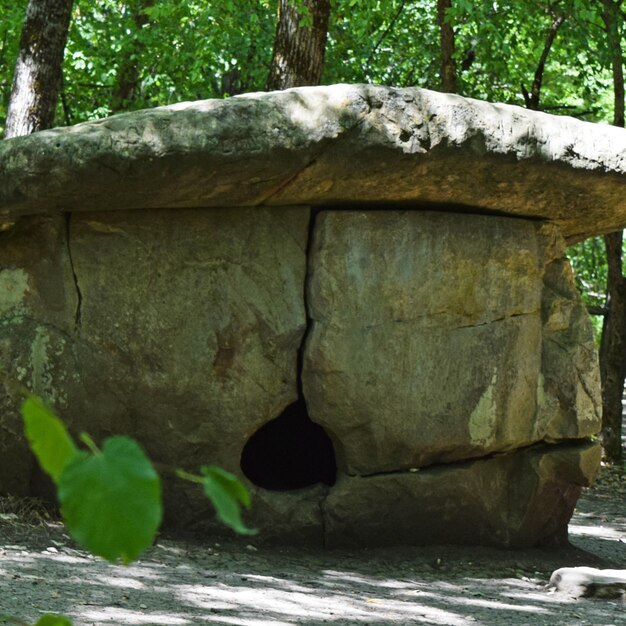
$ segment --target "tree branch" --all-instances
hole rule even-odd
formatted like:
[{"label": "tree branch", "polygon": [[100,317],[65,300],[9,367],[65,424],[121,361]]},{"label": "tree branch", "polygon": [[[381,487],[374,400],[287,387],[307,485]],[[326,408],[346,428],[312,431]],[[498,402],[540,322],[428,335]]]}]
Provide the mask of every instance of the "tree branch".
[{"label": "tree branch", "polygon": [[531,110],[539,110],[539,104],[541,88],[545,69],[545,65],[558,31],[566,20],[567,15],[555,15],[552,13],[552,21],[535,73],[530,94],[522,84],[522,91],[526,107]]},{"label": "tree branch", "polygon": [[395,15],[387,27],[383,32],[379,38],[375,45],[370,52],[364,64],[366,73],[369,73],[370,66],[370,62],[385,38],[391,31],[395,25],[401,14],[404,9],[407,0],[402,0],[399,8]]},{"label": "tree branch", "polygon": [[607,307],[594,305],[587,305],[586,309],[589,314],[592,315],[602,316],[606,316],[609,312]]}]

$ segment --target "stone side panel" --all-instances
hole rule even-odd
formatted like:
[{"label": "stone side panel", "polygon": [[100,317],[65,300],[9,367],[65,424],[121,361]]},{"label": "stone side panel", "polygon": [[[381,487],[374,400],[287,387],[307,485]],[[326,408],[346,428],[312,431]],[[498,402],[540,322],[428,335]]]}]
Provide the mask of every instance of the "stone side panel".
[{"label": "stone side panel", "polygon": [[310,416],[328,430],[336,444],[338,465],[345,474],[365,476],[481,457],[546,441],[586,437],[600,430],[596,355],[590,325],[563,254],[563,243],[555,228],[513,218],[424,212],[344,211],[318,214],[310,264],[308,303],[312,324],[305,352],[303,383]]},{"label": "stone side panel", "polygon": [[134,433],[161,462],[194,468],[207,463],[217,463],[231,471],[238,471],[240,451],[247,440],[260,426],[277,415],[297,397],[297,354],[306,326],[303,295],[309,220],[307,210],[288,209],[191,210],[74,214],[70,235],[73,262],[82,299],[78,343],[83,370],[77,404],[91,407],[90,421],[102,431]]},{"label": "stone side panel", "polygon": [[45,398],[61,412],[68,408],[67,387],[75,384],[77,371],[73,351],[73,333],[78,299],[67,249],[67,221],[64,215],[23,218],[17,225],[0,233],[0,367],[9,384],[0,385],[0,494],[27,495],[33,485],[34,459],[28,449],[23,433],[23,425],[19,410],[22,400],[21,394],[16,390],[16,384],[24,386]]},{"label": "stone side panel", "polygon": [[[215,463],[238,474],[241,450],[250,436],[297,398],[297,356],[306,328],[304,293],[309,214],[305,207],[289,208],[86,212],[56,219],[30,218],[22,220],[0,241],[0,326],[3,366],[51,404],[69,425],[74,434],[87,430],[97,441],[114,433],[136,437],[157,463],[197,471],[202,464]],[[27,492],[33,462],[24,445],[17,398],[4,398],[0,428],[5,435],[0,443],[0,491]],[[213,517],[212,509],[197,487],[183,483],[173,487],[167,482],[168,512],[179,523],[201,515]]]},{"label": "stone side panel", "polygon": [[326,541],[329,547],[360,546],[451,544],[488,545],[512,548],[530,546],[540,543],[563,544],[567,539],[567,525],[581,490],[594,480],[601,456],[601,446],[596,443],[576,443],[557,446],[544,445],[521,451],[454,465],[433,467],[419,472],[391,474],[369,477],[342,477],[325,502]]},{"label": "stone side panel", "polygon": [[538,393],[537,436],[548,441],[554,442],[560,439],[578,439],[596,434],[601,429],[601,388],[597,353],[588,315],[575,284],[571,267],[566,259],[557,258],[546,266],[542,306],[543,331],[542,354],[542,375],[539,382]]}]

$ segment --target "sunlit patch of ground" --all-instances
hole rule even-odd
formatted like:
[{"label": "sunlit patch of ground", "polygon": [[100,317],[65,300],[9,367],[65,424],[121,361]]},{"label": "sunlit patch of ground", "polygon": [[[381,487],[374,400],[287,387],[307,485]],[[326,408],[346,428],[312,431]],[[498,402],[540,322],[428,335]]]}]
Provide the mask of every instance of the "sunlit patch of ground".
[{"label": "sunlit patch of ground", "polygon": [[371,626],[421,624],[460,626],[470,625],[559,626],[578,624],[606,626],[625,624],[626,605],[610,600],[574,600],[544,589],[552,571],[560,567],[582,565],[626,568],[626,479],[622,473],[604,469],[597,486],[582,497],[570,528],[573,548],[549,551],[531,550],[508,552],[491,549],[442,547],[336,551],[250,546],[247,540],[218,544],[206,537],[190,541],[160,539],[144,558],[129,567],[114,567],[78,549],[64,533],[63,526],[51,522],[46,510],[23,524],[17,503],[0,505],[0,614],[9,613],[34,622],[44,611],[71,615],[75,625],[201,625],[268,626],[332,624]]}]

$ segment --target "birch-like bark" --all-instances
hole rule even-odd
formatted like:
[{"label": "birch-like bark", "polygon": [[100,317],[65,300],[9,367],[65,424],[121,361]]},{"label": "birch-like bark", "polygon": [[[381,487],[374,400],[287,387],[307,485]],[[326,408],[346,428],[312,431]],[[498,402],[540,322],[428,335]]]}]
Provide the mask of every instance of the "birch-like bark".
[{"label": "birch-like bark", "polygon": [[63,58],[71,16],[73,0],[29,0],[21,36],[8,110],[4,135],[5,139],[27,134],[51,127],[54,123],[55,114],[61,83]]}]

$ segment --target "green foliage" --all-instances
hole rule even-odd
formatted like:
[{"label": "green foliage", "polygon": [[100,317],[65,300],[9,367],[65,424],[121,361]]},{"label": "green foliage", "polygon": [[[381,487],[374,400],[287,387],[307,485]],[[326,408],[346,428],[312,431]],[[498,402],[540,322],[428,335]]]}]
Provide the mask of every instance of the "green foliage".
[{"label": "green foliage", "polygon": [[[548,57],[541,90],[541,104],[547,111],[576,114],[592,120],[610,120],[611,79],[604,35],[598,11],[598,3],[587,0],[563,0],[547,3],[528,0],[505,2],[498,0],[481,0],[474,2],[455,0],[449,14],[455,33],[460,94],[472,97],[523,105],[522,85],[530,89],[553,17],[560,13],[567,16]],[[436,0],[395,0],[364,3],[351,0],[338,0],[334,5],[329,34],[324,82],[368,82],[436,89],[439,84],[439,33],[436,18]]]},{"label": "green foliage", "polygon": [[29,396],[22,405],[22,413],[24,417],[25,433],[30,446],[37,458],[42,468],[57,484],[64,468],[72,458],[76,456],[78,451],[61,420],[52,413],[37,396]]},{"label": "green foliage", "polygon": [[588,120],[609,119],[598,96],[611,91],[610,75],[601,59],[605,49],[604,36],[594,2],[563,0],[548,3],[526,0],[511,2],[495,0],[461,3],[456,0],[452,12],[455,21],[457,45],[457,60],[460,70],[460,93],[477,98],[523,105],[522,85],[529,91],[553,20],[558,16],[566,17],[548,56],[541,88],[541,107],[555,113],[583,114]]},{"label": "green foliage", "polygon": [[436,87],[438,83],[438,35],[434,0],[417,0],[410,2],[403,0],[376,1],[367,3],[350,0],[338,0],[334,5],[329,28],[329,36],[323,82],[328,84],[338,82],[363,82],[404,86]]},{"label": "green foliage", "polygon": [[[59,615],[50,614],[42,615],[33,626],[72,626],[72,622],[67,618]],[[14,624],[18,626],[30,626],[27,622],[8,615],[0,615],[0,622],[3,623]]]},{"label": "green foliage", "polygon": [[181,469],[177,470],[177,475],[182,479],[202,485],[205,494],[211,501],[216,511],[218,518],[226,525],[233,528],[237,533],[251,535],[256,534],[256,530],[247,528],[241,520],[240,505],[249,508],[251,503],[249,493],[243,484],[232,474],[216,466],[202,466],[200,476],[189,473]]},{"label": "green foliage", "polygon": [[161,491],[159,477],[143,451],[135,441],[126,437],[113,437],[105,440],[102,451],[94,449],[93,453],[81,452],[74,457],[65,468],[58,482],[58,496],[63,517],[69,531],[76,540],[91,552],[111,562],[121,560],[125,565],[139,557],[152,543],[162,519]]},{"label": "green foliage", "polygon": [[233,528],[241,534],[256,534],[255,530],[248,529],[241,520],[239,503],[248,508],[251,504],[249,493],[237,478],[232,474],[216,466],[212,465],[201,467],[202,480],[204,492],[212,502],[216,510],[218,518],[225,524]]},{"label": "green foliage", "polygon": [[[604,244],[601,237],[594,237],[569,247],[567,251],[567,255],[574,271],[576,282],[584,302],[592,311],[606,308],[608,271]],[[599,347],[603,323],[603,316],[598,314],[591,315],[596,343]],[[626,259],[626,249],[624,255]]]},{"label": "green foliage", "polygon": [[567,253],[575,273],[577,284],[587,305],[600,308],[606,306],[606,287],[608,275],[608,269],[606,259],[605,248],[602,237],[593,237],[568,248]]},{"label": "green foliage", "polygon": [[[604,242],[602,237],[594,237],[569,247],[567,251],[567,255],[573,268],[577,285],[582,295],[583,300],[592,313],[592,321],[597,344],[599,345],[604,317],[597,313],[607,308],[607,291],[608,269]],[[624,239],[622,250],[622,271],[626,276],[626,239]]]},{"label": "green foliage", "polygon": [[[64,84],[56,122],[59,126],[110,115],[114,107],[114,92],[124,77],[136,71],[137,84],[124,108],[134,109],[162,105],[179,101],[230,96],[265,88],[276,25],[278,0],[95,0],[75,5],[64,62]],[[547,60],[541,91],[541,106],[552,112],[576,114],[591,120],[610,120],[612,102],[609,52],[600,14],[601,4],[595,0],[556,0],[552,2],[487,0],[454,0],[449,17],[455,31],[459,87],[462,95],[523,105],[522,84],[529,90],[554,15],[566,16]],[[439,34],[436,16],[436,0],[377,0],[370,2],[333,0],[323,82],[366,82],[437,89],[439,84]],[[4,118],[26,1],[0,0],[0,127]]]},{"label": "green foliage", "polygon": [[[153,466],[137,442],[127,437],[112,437],[106,440],[100,451],[88,435],[82,434],[81,440],[89,450],[78,450],[62,421],[37,397],[30,395],[24,402],[21,409],[28,441],[42,467],[55,480],[62,514],[69,532],[82,545],[94,554],[113,562],[120,560],[126,564],[136,559],[154,540],[162,519],[161,490],[160,480]],[[195,476],[182,470],[176,471],[179,476],[202,485],[205,493],[213,504],[221,521],[238,533],[251,534],[255,532],[245,527],[241,519],[240,505],[250,507],[250,496],[244,485],[233,475],[215,466],[201,468],[202,476]]]},{"label": "green foliage", "polygon": [[137,69],[137,86],[125,108],[135,109],[162,105],[180,101],[221,97],[263,89],[268,73],[275,27],[274,2],[269,0],[220,1],[216,0],[159,0],[141,11],[149,18],[140,28],[135,19],[138,7],[149,3],[109,0],[96,0],[77,5],[70,31],[64,62],[64,104],[60,105],[58,120],[60,124],[74,123],[111,114],[113,94],[120,78],[131,65]]},{"label": "green foliage", "polygon": [[71,621],[65,617],[51,614],[47,614],[42,616],[35,624],[34,626],[72,626]]}]

